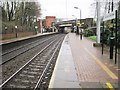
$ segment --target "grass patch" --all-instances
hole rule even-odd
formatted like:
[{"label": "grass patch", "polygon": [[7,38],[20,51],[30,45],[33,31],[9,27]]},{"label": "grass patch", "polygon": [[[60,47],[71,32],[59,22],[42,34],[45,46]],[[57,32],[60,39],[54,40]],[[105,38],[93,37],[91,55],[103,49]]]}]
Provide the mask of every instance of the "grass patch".
[{"label": "grass patch", "polygon": [[91,36],[87,38],[91,39],[90,40],[96,41],[96,36]]}]

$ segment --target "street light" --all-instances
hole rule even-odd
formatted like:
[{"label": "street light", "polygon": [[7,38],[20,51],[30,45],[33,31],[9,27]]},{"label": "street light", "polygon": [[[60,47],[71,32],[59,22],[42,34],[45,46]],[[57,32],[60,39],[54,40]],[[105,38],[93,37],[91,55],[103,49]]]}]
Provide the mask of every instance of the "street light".
[{"label": "street light", "polygon": [[75,17],[75,18],[77,22],[77,17],[74,15],[71,16]]},{"label": "street light", "polygon": [[[79,9],[80,11],[80,28],[81,26],[81,9],[78,7],[74,7],[75,9]],[[80,38],[82,41],[82,30],[80,29],[81,30],[80,34]]]},{"label": "street light", "polygon": [[79,9],[80,11],[80,20],[81,18],[81,9],[77,7],[73,7],[76,9]]},{"label": "street light", "polygon": [[[75,26],[74,26],[74,30],[76,30],[76,27],[77,27],[77,17],[75,15],[72,15],[73,17],[75,17]],[[75,31],[74,31],[75,32]]]},{"label": "street light", "polygon": [[36,35],[38,33],[37,28],[38,30],[38,26],[35,26]]},{"label": "street light", "polygon": [[5,26],[5,33],[6,35],[7,27],[7,26]]},{"label": "street light", "polygon": [[19,27],[15,26],[15,33],[17,39],[17,28]]}]

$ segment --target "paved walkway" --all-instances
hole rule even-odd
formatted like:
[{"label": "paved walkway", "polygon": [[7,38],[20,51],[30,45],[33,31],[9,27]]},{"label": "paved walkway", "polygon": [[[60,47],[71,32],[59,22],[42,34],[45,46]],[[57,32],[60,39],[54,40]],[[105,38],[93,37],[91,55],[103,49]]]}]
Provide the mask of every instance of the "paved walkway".
[{"label": "paved walkway", "polygon": [[[118,83],[117,85],[118,79],[118,69],[117,65],[114,64],[114,61],[109,59],[109,53],[106,51],[104,51],[104,55],[101,54],[101,48],[99,47],[93,47],[93,44],[94,42],[83,37],[83,40],[80,40],[78,36],[74,33],[70,33],[66,36],[68,37],[64,40],[66,41],[68,45],[65,45],[65,43],[63,43],[62,48],[60,52],[59,57],[56,64],[50,84],[50,88],[56,88],[56,84],[58,89],[59,88],[64,88],[66,84],[62,83],[58,83],[67,79],[66,78],[67,75],[69,79],[69,74],[73,75],[72,79],[73,79],[74,82],[74,76],[75,76],[77,75],[77,80],[75,79],[76,82],[72,85],[78,85],[78,81],[79,83],[79,87],[82,88],[107,88],[114,87],[114,88],[118,87]],[[69,68],[70,71],[68,74],[64,73],[67,68],[65,67],[68,66],[64,63],[69,61],[69,66],[74,64],[74,65],[76,69],[75,70],[73,66],[72,68],[74,69]],[[61,73],[60,68],[62,68],[64,72],[62,72]],[[66,86],[71,86],[71,84],[67,83],[68,85]],[[58,77],[60,76],[61,78]],[[76,88],[78,88],[77,86]],[[67,54],[68,53],[70,54]],[[58,86],[59,84],[59,87]]]},{"label": "paved walkway", "polygon": [[[75,63],[76,69],[77,67],[77,72],[79,80],[79,81],[81,84],[81,86],[86,88],[86,81],[87,83],[90,82],[90,87],[96,86],[94,85],[95,84],[100,83],[100,84],[104,84],[98,87],[103,87],[104,85],[105,84],[109,82],[110,83],[116,84],[114,85],[116,88],[117,83],[116,85],[118,78],[118,70],[119,70],[117,66],[113,63],[114,61],[109,59],[109,53],[105,51],[104,50],[104,55],[101,54],[101,48],[93,47],[93,43],[94,43],[93,41],[86,39],[88,38],[83,38],[83,40],[81,40],[80,41],[79,36],[77,36],[73,33],[70,33],[69,36],[70,43],[73,56]],[[93,85],[91,85],[91,82],[92,82],[96,82]],[[99,86],[97,85],[96,85],[97,87]],[[88,86],[89,88],[89,85]]]}]

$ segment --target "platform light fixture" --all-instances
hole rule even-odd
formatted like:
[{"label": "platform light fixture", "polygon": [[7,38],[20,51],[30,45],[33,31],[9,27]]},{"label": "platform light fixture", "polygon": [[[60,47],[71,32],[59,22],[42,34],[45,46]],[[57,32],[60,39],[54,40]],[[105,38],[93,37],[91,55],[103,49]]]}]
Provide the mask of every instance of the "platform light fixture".
[{"label": "platform light fixture", "polygon": [[18,37],[17,34],[17,30],[18,26],[16,24],[15,28],[15,32],[16,38]]},{"label": "platform light fixture", "polygon": [[[80,13],[80,25],[79,25],[81,28],[81,9],[78,7],[74,7],[75,9],[79,9]],[[80,31],[80,38],[82,41],[82,30],[80,28],[81,33]]]},{"label": "platform light fixture", "polygon": [[5,26],[5,33],[6,35],[7,27],[7,26]]}]

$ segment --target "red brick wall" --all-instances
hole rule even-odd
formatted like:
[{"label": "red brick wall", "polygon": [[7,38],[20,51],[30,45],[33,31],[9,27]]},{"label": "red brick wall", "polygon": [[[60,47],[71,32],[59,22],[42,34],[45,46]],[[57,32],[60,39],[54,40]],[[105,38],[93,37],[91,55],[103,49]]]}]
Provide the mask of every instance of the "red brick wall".
[{"label": "red brick wall", "polygon": [[[14,33],[10,33],[12,34],[2,34],[2,39],[4,40],[9,39],[16,38],[16,34]],[[23,37],[32,35],[36,34],[33,32],[21,32],[17,33],[18,38],[21,37]]]},{"label": "red brick wall", "polygon": [[54,23],[55,21],[55,16],[46,16],[46,27],[49,28],[51,27],[53,21]]}]

